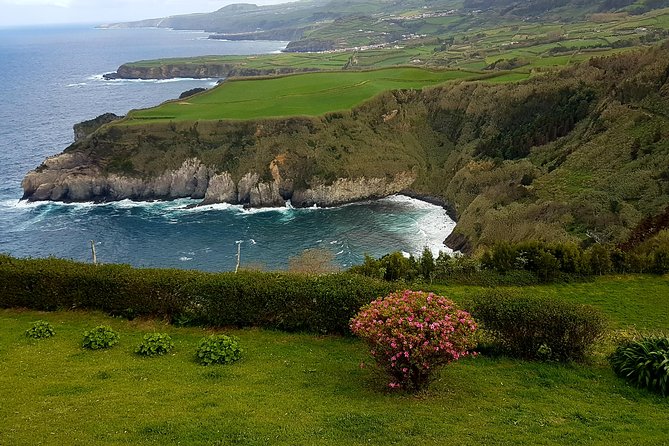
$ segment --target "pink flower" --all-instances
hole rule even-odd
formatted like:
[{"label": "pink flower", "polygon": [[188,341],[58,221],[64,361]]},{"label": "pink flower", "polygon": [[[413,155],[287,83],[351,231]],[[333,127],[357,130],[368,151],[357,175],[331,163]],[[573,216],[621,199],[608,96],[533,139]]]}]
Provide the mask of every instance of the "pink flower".
[{"label": "pink flower", "polygon": [[377,363],[389,373],[395,386],[412,388],[415,384],[412,380],[424,379],[408,372],[413,367],[427,374],[440,366],[466,355],[474,344],[469,335],[476,330],[476,324],[468,313],[457,309],[454,304],[442,296],[407,290],[401,293],[393,293],[383,299],[378,299],[361,309],[357,316],[351,320],[350,329],[367,342]]}]

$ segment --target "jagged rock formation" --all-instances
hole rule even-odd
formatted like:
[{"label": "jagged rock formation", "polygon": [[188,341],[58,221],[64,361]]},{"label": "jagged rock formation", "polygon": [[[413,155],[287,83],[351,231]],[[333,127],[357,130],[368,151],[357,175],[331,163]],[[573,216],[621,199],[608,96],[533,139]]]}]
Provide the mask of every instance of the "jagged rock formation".
[{"label": "jagged rock formation", "polygon": [[124,118],[121,116],[119,116],[113,113],[105,113],[91,120],[84,121],[73,126],[74,136],[75,142],[81,140],[85,138],[100,128],[101,126],[109,123]]},{"label": "jagged rock formation", "polygon": [[338,179],[331,185],[321,184],[314,188],[293,191],[291,181],[260,181],[260,175],[254,172],[247,173],[235,182],[230,172],[215,173],[214,168],[209,168],[196,158],[186,159],[178,169],[166,171],[156,177],[145,179],[114,174],[105,175],[82,153],[64,153],[45,160],[41,168],[27,174],[22,183],[25,198],[34,201],[50,200],[57,201],[114,201],[126,199],[141,200],[186,198],[203,199],[202,204],[224,203],[248,205],[252,207],[271,207],[284,206],[289,199],[295,207],[322,206],[332,206],[366,199],[383,197],[397,193],[411,185],[416,177],[410,172],[398,173],[393,179],[375,178]]},{"label": "jagged rock formation", "polygon": [[217,62],[209,62],[207,63],[168,63],[155,66],[138,66],[131,64],[124,64],[119,67],[116,72],[104,74],[104,78],[109,80],[122,79],[163,79],[186,78],[202,79],[236,77],[265,76],[320,71],[316,68],[299,68],[281,67],[265,69],[246,68],[240,65]]}]

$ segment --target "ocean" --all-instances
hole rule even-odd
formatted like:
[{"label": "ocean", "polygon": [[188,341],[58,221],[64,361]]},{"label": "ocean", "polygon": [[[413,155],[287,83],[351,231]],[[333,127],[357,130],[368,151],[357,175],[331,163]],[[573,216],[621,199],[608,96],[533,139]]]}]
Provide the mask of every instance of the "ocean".
[{"label": "ocean", "polygon": [[60,152],[73,141],[72,124],[109,112],[122,115],[133,109],[156,105],[192,88],[214,86],[218,79],[197,80],[189,79],[154,81],[104,80],[102,74],[113,71],[124,62],[147,59],[218,54],[260,54],[280,51],[287,42],[234,42],[209,40],[204,32],[157,29],[99,29],[82,25],[44,28],[0,29],[0,84],[3,90],[0,111],[0,252],[19,257],[56,257],[87,261],[91,259],[90,240],[95,242],[98,261],[105,263],[125,263],[140,267],[171,267],[212,271],[227,271],[235,268],[237,244],[241,244],[241,266],[274,270],[286,268],[291,258],[310,248],[326,249],[332,253],[337,264],[344,268],[361,262],[366,254],[377,257],[395,250],[417,255],[427,246],[435,253],[448,250],[442,243],[455,224],[441,207],[401,196],[325,209],[244,209],[240,206],[220,205],[191,208],[192,200],[146,203],[126,201],[104,204],[27,203],[20,200],[22,193],[20,183],[25,173],[36,167],[47,157]]}]

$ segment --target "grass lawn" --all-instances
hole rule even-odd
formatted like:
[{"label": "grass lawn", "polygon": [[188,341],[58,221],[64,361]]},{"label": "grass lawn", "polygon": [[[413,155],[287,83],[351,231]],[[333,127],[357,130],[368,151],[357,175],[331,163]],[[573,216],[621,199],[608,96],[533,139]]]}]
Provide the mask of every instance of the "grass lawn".
[{"label": "grass lawn", "polygon": [[[198,340],[210,332],[199,328],[176,328],[159,321],[128,321],[95,313],[71,312],[40,313],[20,310],[0,310],[0,443],[9,445],[214,444],[356,445],[361,444],[598,444],[661,445],[669,443],[669,400],[629,387],[615,377],[601,356],[584,365],[563,365],[481,357],[463,360],[444,369],[427,392],[415,396],[386,391],[385,381],[370,364],[365,346],[356,339],[284,333],[251,329],[225,331],[240,337],[245,353],[241,362],[226,366],[200,366],[192,360]],[[616,277],[583,284],[531,287],[527,291],[560,295],[602,306],[617,327],[643,323],[642,329],[667,328],[666,278]],[[169,332],[177,346],[172,355],[147,359],[132,354],[144,333],[154,331]],[[86,351],[80,347],[82,332],[104,322],[121,332],[121,343],[107,351]],[[37,319],[47,320],[56,328],[56,337],[40,341],[30,340],[22,333]],[[474,289],[470,287],[448,287],[442,291],[461,300]]]},{"label": "grass lawn", "polygon": [[130,112],[131,123],[141,123],[149,120],[195,120],[250,119],[299,115],[317,116],[329,112],[348,109],[384,91],[394,89],[418,89],[452,80],[477,77],[479,74],[463,71],[433,71],[417,68],[394,68],[370,71],[340,72],[327,72],[311,73],[263,79],[244,79],[227,81],[217,88],[206,93],[182,100],[169,102],[154,108]]},{"label": "grass lawn", "polygon": [[[612,329],[621,329],[632,326],[642,330],[662,330],[669,332],[669,276],[620,275],[622,276],[604,276],[588,282],[580,282],[561,284],[555,284],[509,288],[529,295],[546,296],[565,299],[584,304],[588,304],[601,308],[608,318]],[[427,288],[461,302],[473,293],[483,290],[485,288],[470,286],[446,286],[434,285]]]}]

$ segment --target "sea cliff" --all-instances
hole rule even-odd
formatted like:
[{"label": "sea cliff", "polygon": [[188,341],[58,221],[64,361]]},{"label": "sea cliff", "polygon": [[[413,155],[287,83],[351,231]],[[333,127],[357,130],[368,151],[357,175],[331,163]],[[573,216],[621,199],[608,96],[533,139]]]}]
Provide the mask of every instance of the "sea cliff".
[{"label": "sea cliff", "polygon": [[230,172],[216,173],[215,168],[206,166],[196,158],[186,159],[178,169],[166,171],[156,177],[148,178],[131,177],[118,174],[105,174],[92,160],[81,153],[64,153],[45,160],[41,167],[27,174],[22,183],[24,198],[33,201],[45,200],[71,202],[94,201],[115,201],[128,199],[141,201],[184,198],[202,199],[202,204],[225,203],[247,205],[251,207],[269,207],[284,206],[289,199],[294,207],[307,207],[314,206],[329,207],[367,199],[385,197],[409,188],[417,177],[411,172],[401,172],[390,178],[339,178],[331,184],[318,184],[308,188],[294,189],[292,180],[279,178],[263,182],[257,172],[248,172],[236,181]]},{"label": "sea cliff", "polygon": [[120,79],[153,79],[157,80],[181,78],[206,79],[213,78],[244,77],[279,75],[318,71],[318,68],[294,68],[288,67],[266,68],[248,68],[236,63],[211,62],[213,63],[169,63],[147,66],[143,65],[127,64],[121,65],[116,72],[104,74],[103,78],[111,80]]}]

